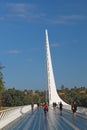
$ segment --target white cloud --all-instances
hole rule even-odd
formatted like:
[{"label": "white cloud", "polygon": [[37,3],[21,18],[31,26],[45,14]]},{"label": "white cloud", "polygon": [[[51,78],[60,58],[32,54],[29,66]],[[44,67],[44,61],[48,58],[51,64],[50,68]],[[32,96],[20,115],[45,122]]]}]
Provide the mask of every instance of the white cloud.
[{"label": "white cloud", "polygon": [[40,10],[38,10],[37,6],[33,4],[17,3],[7,3],[5,4],[1,4],[0,7],[0,20],[4,20],[1,18],[8,19],[16,19],[17,21],[17,18],[26,19],[32,21],[33,19],[34,23],[37,19],[38,22],[42,22],[50,24],[63,24],[72,23],[82,20],[86,20],[87,18],[87,16],[80,15],[76,14],[68,15],[58,15],[58,16],[56,15],[52,16],[52,14],[50,18],[49,19],[49,14],[45,14],[45,12],[40,12]]},{"label": "white cloud", "polygon": [[81,15],[68,15],[66,16],[60,16],[60,19],[67,20],[82,20],[84,17]]},{"label": "white cloud", "polygon": [[25,13],[27,11],[34,10],[35,8],[35,6],[31,4],[17,3],[7,3],[6,6],[9,10],[10,8],[10,11],[19,12]]},{"label": "white cloud", "polygon": [[63,15],[61,16],[57,16],[51,19],[46,19],[47,22],[54,24],[63,24],[72,23],[83,20],[87,19],[87,16],[77,15],[64,15],[66,16]]},{"label": "white cloud", "polygon": [[59,43],[53,43],[55,44],[50,44],[52,48],[53,47],[59,47]]},{"label": "white cloud", "polygon": [[29,51],[32,52],[37,52],[41,49],[37,48],[30,48]]},{"label": "white cloud", "polygon": [[18,54],[22,53],[18,50],[10,50],[8,51],[7,52],[7,53],[12,54]]},{"label": "white cloud", "polygon": [[34,18],[38,18],[39,16],[40,15],[36,14],[36,6],[32,4],[17,3],[5,3],[7,4],[2,4],[0,5],[1,11],[0,12],[0,16],[6,18],[13,18],[11,19],[16,18],[28,18],[26,19]]}]

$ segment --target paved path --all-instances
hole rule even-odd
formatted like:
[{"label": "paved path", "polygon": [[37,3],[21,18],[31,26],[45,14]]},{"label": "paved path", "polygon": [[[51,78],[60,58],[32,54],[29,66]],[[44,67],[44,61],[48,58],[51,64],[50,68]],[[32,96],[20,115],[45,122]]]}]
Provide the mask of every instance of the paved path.
[{"label": "paved path", "polygon": [[85,118],[81,116],[77,115],[75,119],[74,117],[73,119],[72,114],[71,112],[63,111],[62,115],[60,115],[60,111],[58,109],[52,110],[51,108],[45,116],[43,109],[41,107],[39,110],[35,110],[30,113],[29,113],[22,117],[18,120],[17,120],[9,125],[4,129],[2,130],[87,130],[87,118]]}]

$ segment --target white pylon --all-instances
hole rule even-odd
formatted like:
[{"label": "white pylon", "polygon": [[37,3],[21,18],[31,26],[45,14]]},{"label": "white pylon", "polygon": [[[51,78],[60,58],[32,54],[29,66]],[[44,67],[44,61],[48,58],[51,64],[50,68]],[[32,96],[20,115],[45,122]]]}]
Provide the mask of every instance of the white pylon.
[{"label": "white pylon", "polygon": [[47,75],[48,81],[47,79],[48,83],[48,93],[49,105],[52,105],[54,103],[59,104],[57,103],[62,102],[62,104],[66,106],[67,105],[69,105],[61,99],[58,94],[56,88],[54,77],[52,64],[50,50],[49,44],[48,33],[47,29],[45,30],[46,38],[46,54],[47,68]]}]

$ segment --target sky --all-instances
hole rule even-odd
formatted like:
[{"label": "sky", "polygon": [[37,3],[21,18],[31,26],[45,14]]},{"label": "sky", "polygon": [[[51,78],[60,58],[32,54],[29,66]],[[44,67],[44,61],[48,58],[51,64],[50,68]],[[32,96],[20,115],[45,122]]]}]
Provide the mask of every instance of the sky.
[{"label": "sky", "polygon": [[50,48],[53,66],[55,80],[57,89],[61,88],[61,84],[68,88],[71,88],[75,86],[79,87],[83,86],[87,87],[87,0],[42,0],[44,1],[38,0],[0,0],[0,64],[5,67],[2,71],[3,73],[6,88],[11,88],[15,87],[16,89],[25,90],[23,89],[34,90],[45,90],[47,86],[47,82],[46,61],[46,57],[45,34],[45,29],[47,29],[49,38]]}]

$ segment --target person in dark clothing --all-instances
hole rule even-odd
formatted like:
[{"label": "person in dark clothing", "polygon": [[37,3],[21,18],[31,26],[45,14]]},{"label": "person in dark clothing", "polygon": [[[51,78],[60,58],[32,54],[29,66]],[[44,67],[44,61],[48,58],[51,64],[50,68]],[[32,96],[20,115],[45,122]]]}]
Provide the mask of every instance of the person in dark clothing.
[{"label": "person in dark clothing", "polygon": [[63,106],[62,102],[59,103],[60,115],[62,115],[62,110]]},{"label": "person in dark clothing", "polygon": [[72,104],[71,108],[73,113],[73,117],[76,117],[77,105],[75,101],[73,101]]},{"label": "person in dark clothing", "polygon": [[53,103],[53,107],[54,111],[57,105],[54,101]]},{"label": "person in dark clothing", "polygon": [[46,114],[48,111],[48,104],[46,102],[44,105],[44,113]]}]

